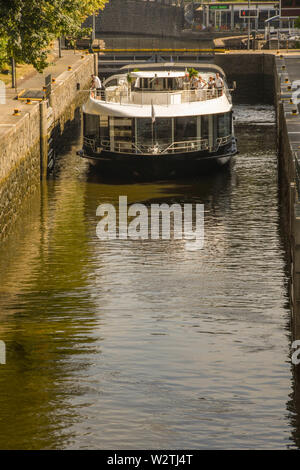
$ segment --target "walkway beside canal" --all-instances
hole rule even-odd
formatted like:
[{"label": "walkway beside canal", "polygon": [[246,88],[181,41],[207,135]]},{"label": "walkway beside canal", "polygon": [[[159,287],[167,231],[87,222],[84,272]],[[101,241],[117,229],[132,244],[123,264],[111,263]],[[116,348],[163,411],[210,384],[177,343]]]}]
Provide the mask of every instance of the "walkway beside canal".
[{"label": "walkway beside canal", "polygon": [[290,270],[291,280],[291,288],[290,286],[293,326],[293,334],[294,338],[299,338],[300,328],[300,170],[300,117],[299,112],[300,108],[299,104],[300,100],[300,53],[291,55],[281,54],[275,58],[275,83],[278,139],[279,155],[279,167],[282,191],[284,201],[285,213],[285,225],[284,230],[289,243]]},{"label": "walkway beside canal", "polygon": [[[52,85],[52,90],[54,91],[69,76],[81,66],[84,59],[87,60],[87,57],[84,57],[83,52],[81,51],[63,50],[63,54],[62,58],[58,58],[45,69],[43,73],[39,73],[37,72],[27,78],[25,78],[17,83],[17,90],[13,89],[7,85],[6,90],[6,104],[0,104],[0,136],[4,133],[6,128],[10,126],[13,126],[24,117],[24,113],[30,113],[31,110],[37,103],[33,101],[31,105],[26,104],[25,102],[16,100],[18,94],[19,94],[24,90],[35,90],[42,91],[45,84],[45,79],[50,73],[56,81]],[[13,116],[13,112],[16,107],[21,111],[20,116]],[[73,69],[69,71],[68,70],[69,65]]]},{"label": "walkway beside canal", "polygon": [[93,54],[85,54],[81,52],[63,51],[63,57],[57,60],[45,70],[43,74],[36,74],[22,81],[20,89],[42,93],[46,75],[51,74],[55,81],[52,85],[51,96],[49,100],[27,102],[16,100],[17,94],[15,90],[7,88],[5,104],[0,104],[0,144],[1,148],[0,159],[0,240],[5,239],[18,218],[20,205],[39,189],[41,177],[46,174],[49,161],[53,158],[54,150],[53,146],[57,144],[58,138],[72,122],[86,95],[82,90],[89,88],[90,76],[97,68],[97,57]]}]

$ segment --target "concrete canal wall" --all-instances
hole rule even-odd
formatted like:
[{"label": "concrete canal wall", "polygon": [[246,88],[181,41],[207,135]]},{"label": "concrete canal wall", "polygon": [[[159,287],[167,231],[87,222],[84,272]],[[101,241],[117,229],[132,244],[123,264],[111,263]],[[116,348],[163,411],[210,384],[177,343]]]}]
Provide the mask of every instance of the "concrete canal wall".
[{"label": "concrete canal wall", "polygon": [[282,206],[280,228],[286,244],[288,259],[288,268],[290,272],[290,295],[292,315],[292,328],[293,338],[300,339],[300,122],[299,105],[294,103],[294,99],[298,97],[300,102],[300,87],[298,96],[292,97],[293,92],[300,86],[300,57],[294,54],[263,53],[259,52],[247,53],[232,53],[216,56],[215,62],[223,68],[227,76],[229,83],[234,80],[237,82],[237,89],[233,96],[234,102],[239,103],[267,103],[275,105],[276,113],[276,118],[279,176],[279,185]]},{"label": "concrete canal wall", "polygon": [[18,210],[25,198],[37,191],[40,183],[40,119],[39,106],[37,105],[17,123],[9,127],[3,126],[0,127],[0,190],[0,237],[4,239],[17,218]]},{"label": "concrete canal wall", "polygon": [[300,81],[294,89],[295,80],[300,79],[300,59],[296,57],[280,56],[275,58],[274,68],[276,100],[276,113],[277,119],[279,167],[280,186],[284,207],[283,228],[288,249],[290,273],[290,291],[292,311],[292,327],[293,337],[299,339],[300,329],[300,175],[299,171],[300,167],[300,122],[299,109],[298,105],[294,103],[296,97],[291,95],[300,84]]},{"label": "concrete canal wall", "polygon": [[[56,82],[53,86],[49,104],[46,100],[40,103],[27,104],[8,98],[6,105],[1,105],[0,130],[0,241],[5,239],[14,225],[22,208],[24,201],[39,190],[41,178],[46,176],[49,150],[51,145],[56,146],[63,133],[73,121],[80,106],[86,97],[86,93],[82,93],[77,90],[87,88],[92,74],[95,68],[95,55],[88,55],[83,58],[77,56],[73,61],[72,70],[63,72],[56,78]],[[14,116],[13,113],[16,108],[20,110],[20,116]]]},{"label": "concrete canal wall", "polygon": [[223,54],[216,54],[214,62],[222,68],[226,74],[229,84],[236,80],[237,88],[233,95],[233,99],[234,103],[265,103],[274,104],[274,55],[269,53],[238,53],[232,52]]}]

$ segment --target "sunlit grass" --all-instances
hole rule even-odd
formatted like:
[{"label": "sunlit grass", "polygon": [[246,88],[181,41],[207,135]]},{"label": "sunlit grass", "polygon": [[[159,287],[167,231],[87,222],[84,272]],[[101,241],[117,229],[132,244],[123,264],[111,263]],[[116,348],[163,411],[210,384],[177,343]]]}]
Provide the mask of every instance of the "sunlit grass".
[{"label": "sunlit grass", "polygon": [[[21,65],[17,65],[16,71],[17,81],[26,77],[26,78],[35,72],[35,70],[33,66],[28,64],[19,64]],[[9,70],[9,74],[1,73],[0,74],[0,80],[2,80],[6,85],[10,85],[11,83],[11,67],[7,65],[7,67],[3,67],[4,70]]]}]

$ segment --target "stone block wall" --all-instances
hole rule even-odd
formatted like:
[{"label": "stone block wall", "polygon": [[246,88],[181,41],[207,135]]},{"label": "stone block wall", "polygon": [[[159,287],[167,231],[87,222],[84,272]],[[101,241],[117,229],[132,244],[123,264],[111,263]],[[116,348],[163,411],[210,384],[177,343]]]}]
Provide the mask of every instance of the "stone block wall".
[{"label": "stone block wall", "polygon": [[16,125],[0,136],[0,240],[5,238],[16,221],[19,209],[22,205],[23,201],[36,192],[40,184],[40,125],[39,106],[35,105]]},{"label": "stone block wall", "polygon": [[[8,116],[8,122],[7,127],[0,127],[0,242],[4,240],[12,229],[22,209],[22,204],[34,194],[39,194],[43,157],[42,152],[47,153],[47,149],[43,143],[48,130],[43,128],[40,104],[20,105],[22,109],[21,117]],[[78,58],[78,62],[73,67],[72,71],[61,74],[57,79],[57,83],[53,90],[50,101],[55,126],[59,127],[58,137],[62,134],[67,124],[71,124],[74,119],[76,112],[87,97],[87,92],[80,92],[88,88],[91,80],[90,75],[94,72],[95,62],[94,55],[89,55],[82,59]]]},{"label": "stone block wall", "polygon": [[263,103],[274,104],[274,56],[270,54],[258,53],[236,53],[228,54],[217,54],[214,62],[224,70],[229,84],[236,80],[237,88],[233,95],[233,101],[236,103]]},{"label": "stone block wall", "polygon": [[[182,30],[184,22],[184,9],[173,2],[153,0],[110,0],[109,2],[96,18],[96,33],[101,36],[101,33],[113,33],[118,34],[122,33],[131,34],[139,34],[165,36],[175,36]],[[87,27],[92,27],[92,18],[90,18],[83,24]]]}]

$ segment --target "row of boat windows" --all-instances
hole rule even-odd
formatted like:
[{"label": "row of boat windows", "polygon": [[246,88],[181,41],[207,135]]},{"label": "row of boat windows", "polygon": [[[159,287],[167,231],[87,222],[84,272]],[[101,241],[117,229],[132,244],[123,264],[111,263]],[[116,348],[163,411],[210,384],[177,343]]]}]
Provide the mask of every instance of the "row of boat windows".
[{"label": "row of boat windows", "polygon": [[177,142],[204,139],[214,139],[227,136],[231,134],[232,130],[232,118],[231,113],[228,113],[205,116],[195,116],[168,118],[157,118],[153,124],[151,118],[121,118],[84,114],[84,136],[101,140],[111,140],[140,143],[146,144],[154,139],[157,143],[168,144],[172,142]]},{"label": "row of boat windows", "polygon": [[[170,78],[142,78],[134,79],[131,85],[131,89],[135,91],[141,90],[150,91],[178,90],[182,90],[184,86],[184,79],[179,77],[180,78]],[[106,83],[106,88],[119,85],[118,79],[113,79]]]}]

